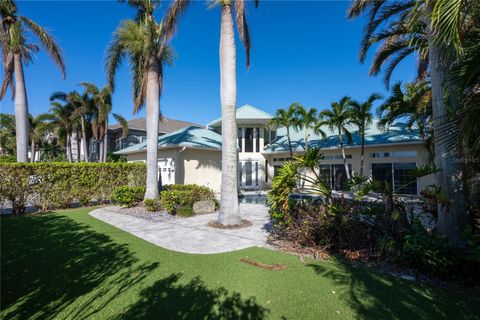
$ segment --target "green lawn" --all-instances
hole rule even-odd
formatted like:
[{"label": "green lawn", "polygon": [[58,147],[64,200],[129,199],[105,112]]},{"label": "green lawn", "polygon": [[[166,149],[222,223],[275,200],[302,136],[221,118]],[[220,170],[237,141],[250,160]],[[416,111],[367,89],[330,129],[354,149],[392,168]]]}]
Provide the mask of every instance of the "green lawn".
[{"label": "green lawn", "polygon": [[[90,209],[77,209],[57,213],[1,218],[1,319],[141,319],[258,319],[262,318],[311,319],[439,319],[443,318],[466,319],[480,319],[480,297],[465,293],[436,289],[403,281],[364,269],[356,269],[340,263],[311,261],[306,266],[295,256],[258,248],[248,249],[227,254],[207,255],[194,255],[172,252],[158,247],[94,219],[87,214]],[[280,263],[288,267],[282,271],[269,271],[238,262],[243,257],[270,264]]]}]

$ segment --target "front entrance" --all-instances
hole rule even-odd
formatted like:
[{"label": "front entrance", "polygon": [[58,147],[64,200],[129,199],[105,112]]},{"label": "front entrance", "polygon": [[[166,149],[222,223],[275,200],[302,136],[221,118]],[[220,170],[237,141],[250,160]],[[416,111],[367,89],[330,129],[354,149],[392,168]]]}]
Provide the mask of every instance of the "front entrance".
[{"label": "front entrance", "polygon": [[159,175],[160,181],[162,185],[176,184],[175,183],[175,163],[173,159],[171,158],[160,158],[158,161]]},{"label": "front entrance", "polygon": [[241,189],[259,189],[259,161],[253,161],[249,160],[247,161],[239,161],[239,184]]}]

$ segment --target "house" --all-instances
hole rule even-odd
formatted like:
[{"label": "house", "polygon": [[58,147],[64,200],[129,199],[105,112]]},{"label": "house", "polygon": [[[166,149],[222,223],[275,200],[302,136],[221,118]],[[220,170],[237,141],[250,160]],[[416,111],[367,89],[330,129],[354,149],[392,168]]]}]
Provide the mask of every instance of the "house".
[{"label": "house", "polygon": [[[127,122],[129,128],[127,136],[123,138],[122,126],[119,124],[109,125],[108,134],[108,152],[115,152],[133,145],[141,143],[146,140],[146,118],[136,118],[128,121]],[[159,136],[161,136],[176,131],[189,126],[202,127],[201,125],[189,122],[172,119],[163,116],[159,122]],[[99,158],[99,143],[93,139],[90,141],[89,152],[90,160],[95,161]]]},{"label": "house", "polygon": [[[163,184],[181,184],[194,183],[207,186],[219,193],[221,184],[221,118],[208,123],[206,128],[191,126],[175,131],[160,137],[158,142],[160,174]],[[433,183],[433,176],[423,177],[417,181],[411,171],[425,164],[429,155],[417,131],[408,129],[405,124],[400,123],[390,126],[387,131],[379,131],[375,120],[365,136],[364,174],[379,180],[389,181],[397,193],[416,195],[427,186]],[[273,116],[249,104],[237,109],[238,173],[240,190],[265,190],[270,188],[272,179],[284,162],[289,160],[289,147],[285,128],[269,128],[268,123]],[[333,190],[342,190],[346,181],[346,173],[341,154],[338,137],[335,133],[325,130],[327,135],[325,139],[313,133],[309,133],[309,147],[320,148],[324,159],[320,165],[320,175]],[[360,171],[361,146],[359,133],[353,131],[352,142],[344,142],[348,167],[351,173]],[[142,142],[115,152],[125,155],[128,161],[146,161],[146,143]],[[290,129],[294,156],[305,153],[305,130]]]}]

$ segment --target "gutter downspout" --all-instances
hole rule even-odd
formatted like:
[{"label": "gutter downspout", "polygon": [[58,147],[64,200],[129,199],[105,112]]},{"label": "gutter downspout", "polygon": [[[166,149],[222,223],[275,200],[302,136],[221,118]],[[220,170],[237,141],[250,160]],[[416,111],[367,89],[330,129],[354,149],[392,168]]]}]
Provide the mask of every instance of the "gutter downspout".
[{"label": "gutter downspout", "polygon": [[177,184],[180,182],[180,178],[179,174],[181,165],[180,160],[180,153],[181,153],[186,150],[186,148],[185,146],[180,149],[177,150],[175,160],[175,179],[174,183]]}]

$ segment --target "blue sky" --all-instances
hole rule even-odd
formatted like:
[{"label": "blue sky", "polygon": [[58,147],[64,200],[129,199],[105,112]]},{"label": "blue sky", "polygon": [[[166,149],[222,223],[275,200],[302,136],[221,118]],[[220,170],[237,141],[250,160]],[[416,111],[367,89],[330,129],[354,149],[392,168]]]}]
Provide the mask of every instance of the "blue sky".
[{"label": "blue sky", "polygon": [[[261,1],[258,10],[249,2],[248,15],[252,44],[250,69],[246,71],[243,47],[237,41],[237,105],[251,104],[271,113],[294,102],[299,102],[307,107],[325,108],[346,94],[361,101],[374,92],[386,93],[380,77],[369,77],[368,72],[371,55],[364,65],[358,63],[358,50],[365,19],[347,20],[346,13],[349,1]],[[55,37],[63,50],[67,68],[67,80],[62,80],[59,71],[43,51],[38,53],[33,62],[25,68],[30,112],[36,114],[49,111],[49,95],[55,91],[82,90],[77,84],[86,81],[95,83],[99,86],[105,85],[104,61],[106,49],[114,31],[120,21],[134,16],[134,10],[124,3],[113,1],[61,1],[18,1],[19,14],[26,15],[48,29]],[[174,66],[165,70],[163,95],[161,101],[161,112],[168,117],[204,124],[220,116],[218,49],[220,20],[219,8],[209,8],[207,1],[196,1],[181,21],[177,34],[172,43],[177,55]],[[137,115],[132,114],[131,82],[127,63],[117,75],[117,85],[113,100],[113,112],[121,114],[129,119],[138,116],[144,116],[144,110]],[[414,79],[415,63],[412,58],[399,65],[394,73],[392,83],[397,80],[408,81]],[[0,102],[1,112],[14,113],[13,103],[9,97]],[[169,1],[165,1],[156,16],[160,18]],[[33,36],[30,41],[38,43]]]}]

